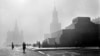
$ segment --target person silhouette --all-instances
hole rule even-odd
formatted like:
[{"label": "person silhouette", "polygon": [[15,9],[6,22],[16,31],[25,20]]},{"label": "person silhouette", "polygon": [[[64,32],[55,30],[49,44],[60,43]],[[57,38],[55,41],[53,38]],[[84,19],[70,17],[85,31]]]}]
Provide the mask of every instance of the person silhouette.
[{"label": "person silhouette", "polygon": [[24,55],[26,52],[25,53],[26,48],[26,45],[24,41],[22,45]]},{"label": "person silhouette", "polygon": [[12,41],[12,46],[11,44],[12,50],[14,49],[14,45]]}]

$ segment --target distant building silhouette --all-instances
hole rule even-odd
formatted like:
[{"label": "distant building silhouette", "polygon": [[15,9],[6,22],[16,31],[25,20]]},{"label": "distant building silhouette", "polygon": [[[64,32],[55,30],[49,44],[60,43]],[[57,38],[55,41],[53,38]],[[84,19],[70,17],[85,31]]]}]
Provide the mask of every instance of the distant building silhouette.
[{"label": "distant building silhouette", "polygon": [[48,38],[47,41],[48,39],[48,44],[51,45],[55,45],[56,40],[55,39],[57,38]]},{"label": "distant building silhouette", "polygon": [[46,39],[43,40],[49,44],[49,39],[47,38],[51,38],[50,34],[48,33],[49,34],[44,34],[44,38]]},{"label": "distant building silhouette", "polygon": [[[57,44],[57,46],[62,47],[72,47],[70,46],[75,47],[81,47],[96,46],[100,46],[99,41],[100,43],[100,30],[99,26],[100,28],[100,24],[96,24],[91,21],[90,18],[91,17],[77,17],[72,21],[73,23],[71,25],[62,30],[62,34],[60,38],[59,37],[60,44]],[[56,41],[54,40],[58,38],[48,38],[49,39],[46,39],[43,41],[43,45],[49,47],[47,46],[51,46],[51,45],[47,43],[49,42],[53,42]],[[60,31],[57,31],[51,34],[54,34]],[[54,46],[53,44],[52,46]]]},{"label": "distant building silhouette", "polygon": [[53,16],[52,23],[51,21],[50,27],[50,31],[51,33],[55,32],[59,30],[61,30],[61,23],[59,23],[58,16],[58,14],[56,10],[56,7],[54,7]]},{"label": "distant building silhouette", "polygon": [[[63,32],[59,30],[61,30],[61,23],[59,23],[58,17],[58,13],[55,6],[54,7],[53,14],[53,18],[51,24],[50,23],[50,28],[51,38],[58,38],[54,40],[58,43],[59,43],[59,37],[60,37],[62,33]],[[56,42],[50,41],[49,44],[54,44]],[[59,32],[57,32],[58,30]],[[56,32],[58,33],[55,33]]]},{"label": "distant building silhouette", "polygon": [[23,42],[23,31],[20,32],[18,28],[18,25],[16,20],[15,26],[13,31],[8,31],[7,33],[7,37],[6,44],[8,45],[12,43],[13,41],[13,44],[22,44]]},{"label": "distant building silhouette", "polygon": [[62,46],[83,46],[81,47],[86,46],[98,46],[99,44],[99,25],[92,22],[91,22],[89,17],[78,17],[74,19],[73,22],[73,23],[75,27],[75,29],[65,29],[63,30],[63,34],[61,35],[60,40]]}]

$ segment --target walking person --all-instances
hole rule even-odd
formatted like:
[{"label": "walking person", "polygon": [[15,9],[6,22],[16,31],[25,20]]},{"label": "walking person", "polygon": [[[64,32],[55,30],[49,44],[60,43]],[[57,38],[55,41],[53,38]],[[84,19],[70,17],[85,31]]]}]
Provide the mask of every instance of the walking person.
[{"label": "walking person", "polygon": [[23,52],[25,55],[26,51],[25,53],[26,47],[26,45],[24,41],[22,45],[23,49]]},{"label": "walking person", "polygon": [[12,46],[11,44],[12,50],[14,49],[14,45],[12,41]]},{"label": "walking person", "polygon": [[38,40],[38,46],[40,49],[41,46],[40,42]]}]

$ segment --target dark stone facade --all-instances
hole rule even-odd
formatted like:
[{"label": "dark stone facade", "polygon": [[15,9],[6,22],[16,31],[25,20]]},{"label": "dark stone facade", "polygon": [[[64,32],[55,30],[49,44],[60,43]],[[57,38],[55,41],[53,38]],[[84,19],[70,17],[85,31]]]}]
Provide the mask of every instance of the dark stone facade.
[{"label": "dark stone facade", "polygon": [[63,30],[63,33],[61,37],[60,36],[60,41],[62,46],[83,46],[81,47],[90,46],[98,46],[99,44],[99,33],[100,35],[99,30],[99,24],[96,24],[91,22],[89,17],[78,17],[73,20],[73,21],[75,24],[75,29],[67,29]]}]

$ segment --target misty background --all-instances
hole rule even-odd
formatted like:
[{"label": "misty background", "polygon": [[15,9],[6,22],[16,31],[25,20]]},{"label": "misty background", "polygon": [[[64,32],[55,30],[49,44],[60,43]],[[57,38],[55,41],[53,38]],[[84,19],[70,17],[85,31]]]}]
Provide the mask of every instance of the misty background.
[{"label": "misty background", "polygon": [[71,21],[74,17],[81,16],[89,16],[93,18],[100,16],[100,0],[55,0],[55,2],[54,4],[54,0],[0,0],[0,47],[6,40],[7,36],[7,32],[9,31],[13,31],[15,24],[15,23],[17,19],[19,29],[22,30],[23,30],[24,40],[25,41],[28,43],[33,43],[37,41],[37,40],[41,41],[44,40],[44,34],[49,33],[50,33],[50,24],[52,21],[52,17],[54,6],[55,5],[58,12],[59,23],[60,21],[62,28],[63,29],[69,25],[70,23],[71,25]]}]

